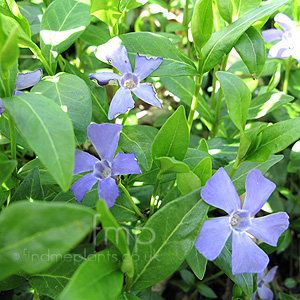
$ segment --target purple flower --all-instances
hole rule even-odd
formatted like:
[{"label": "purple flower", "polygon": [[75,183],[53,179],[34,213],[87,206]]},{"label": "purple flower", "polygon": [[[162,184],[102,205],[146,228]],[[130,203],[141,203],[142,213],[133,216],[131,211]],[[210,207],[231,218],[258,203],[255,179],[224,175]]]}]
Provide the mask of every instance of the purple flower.
[{"label": "purple flower", "polygon": [[262,249],[255,244],[249,235],[250,234],[260,240],[276,247],[279,236],[288,228],[289,222],[287,213],[281,212],[258,218],[251,218],[260,210],[274,190],[276,185],[262,175],[261,171],[255,169],[249,172],[245,182],[246,192],[245,201],[242,208],[240,199],[232,182],[224,169],[220,168],[207,182],[205,186],[201,191],[201,196],[205,202],[227,212],[228,216],[219,217],[205,221],[203,225],[195,245],[198,250],[203,256],[209,260],[213,260],[217,258],[221,252],[228,238],[232,235],[232,271],[233,275],[244,273],[260,273],[268,266],[269,259]]},{"label": "purple flower", "polygon": [[[42,77],[42,71],[41,69],[37,69],[36,71],[25,73],[21,73],[17,75],[13,96],[19,95],[25,93],[21,91],[20,90],[28,88],[34,85],[40,81]],[[2,99],[0,97],[0,117],[5,110]]]},{"label": "purple flower", "polygon": [[109,84],[118,84],[120,87],[115,94],[110,104],[108,115],[108,119],[113,119],[117,114],[125,113],[130,109],[134,107],[134,101],[131,92],[133,92],[138,98],[151,105],[161,107],[162,105],[152,85],[148,83],[139,83],[155,70],[157,69],[162,62],[163,58],[159,57],[155,58],[147,58],[146,56],[142,56],[137,53],[135,63],[135,68],[133,73],[132,68],[128,57],[126,48],[122,45],[110,42],[99,46],[97,50],[96,56],[100,61],[108,62],[120,72],[122,76],[115,73],[103,72],[90,75],[90,79],[96,79],[98,84],[102,86]]},{"label": "purple flower", "polygon": [[73,183],[70,189],[74,194],[76,201],[81,202],[88,191],[98,182],[98,190],[99,198],[105,200],[109,208],[110,208],[114,205],[115,201],[120,195],[115,179],[116,179],[118,175],[133,174],[141,174],[140,168],[135,158],[135,154],[133,153],[126,154],[119,152],[114,159],[114,156],[117,148],[121,130],[122,130],[122,125],[106,123],[104,124],[90,124],[87,129],[87,136],[94,146],[101,159],[101,160],[83,151],[75,150],[75,163],[73,175],[75,175],[83,172],[92,171]]},{"label": "purple flower", "polygon": [[257,275],[257,290],[253,295],[252,300],[256,300],[255,299],[257,292],[260,298],[261,299],[265,299],[272,300],[273,298],[273,293],[266,285],[272,281],[274,279],[276,271],[277,271],[278,267],[279,266],[274,266],[265,276],[265,272],[264,271],[258,274]]},{"label": "purple flower", "polygon": [[268,57],[273,58],[281,58],[285,59],[292,56],[300,62],[300,29],[297,22],[295,22],[286,15],[282,13],[278,13],[274,18],[275,22],[284,30],[274,29],[269,29],[262,32],[262,35],[265,41],[265,42],[269,42],[277,40],[281,40],[279,42],[272,46],[269,52]]}]

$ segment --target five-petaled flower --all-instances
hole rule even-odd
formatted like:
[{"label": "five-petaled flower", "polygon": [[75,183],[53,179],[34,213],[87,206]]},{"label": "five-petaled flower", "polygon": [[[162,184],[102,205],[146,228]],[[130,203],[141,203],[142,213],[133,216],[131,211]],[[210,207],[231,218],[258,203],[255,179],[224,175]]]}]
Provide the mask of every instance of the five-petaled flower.
[{"label": "five-petaled flower", "polygon": [[76,201],[81,202],[88,191],[99,181],[98,186],[98,190],[99,198],[105,200],[109,209],[114,205],[115,201],[120,195],[115,179],[116,179],[118,175],[133,174],[141,174],[140,168],[135,158],[135,153],[129,153],[127,154],[120,152],[114,157],[117,148],[121,130],[122,130],[122,125],[106,123],[104,124],[90,124],[87,129],[87,136],[94,146],[101,159],[101,160],[84,151],[75,150],[75,163],[73,175],[74,175],[84,172],[92,171],[73,183],[70,189],[74,194]]},{"label": "five-petaled flower", "polygon": [[108,62],[120,72],[122,76],[115,73],[107,72],[102,72],[90,75],[90,79],[95,79],[100,86],[103,86],[112,83],[117,83],[120,87],[115,94],[110,104],[108,115],[108,119],[113,119],[117,114],[125,113],[130,109],[134,107],[134,101],[131,92],[132,92],[139,98],[148,104],[160,107],[162,106],[152,85],[148,83],[142,83],[140,82],[159,67],[163,60],[161,57],[153,58],[147,58],[146,56],[142,56],[137,53],[135,63],[135,68],[133,73],[132,69],[125,46],[110,42],[107,43],[99,46],[96,53],[96,57],[101,61]]},{"label": "five-petaled flower", "polygon": [[205,186],[201,191],[201,196],[206,203],[221,209],[228,213],[228,216],[218,217],[205,221],[199,235],[195,245],[198,250],[203,256],[209,260],[213,260],[218,257],[231,234],[232,234],[232,271],[233,275],[243,273],[260,273],[268,266],[269,259],[262,249],[251,239],[251,235],[264,242],[276,247],[279,236],[288,228],[289,222],[287,213],[281,212],[258,218],[251,218],[260,210],[274,190],[276,185],[262,175],[261,171],[257,169],[250,171],[246,179],[246,194],[244,203],[242,207],[240,199],[234,186],[225,170],[221,167],[207,182]]},{"label": "five-petaled flower", "polygon": [[300,62],[300,29],[299,24],[291,19],[286,15],[282,13],[278,13],[274,18],[275,22],[284,30],[276,29],[269,29],[262,32],[262,35],[266,43],[267,42],[271,42],[277,40],[281,40],[272,46],[268,54],[268,57],[273,58],[280,58],[284,59],[288,58],[292,56]]},{"label": "five-petaled flower", "polygon": [[258,274],[257,275],[257,290],[253,295],[252,300],[255,300],[256,296],[257,292],[260,298],[261,299],[265,299],[272,300],[273,298],[273,293],[266,285],[272,281],[274,279],[278,266],[274,266],[266,275],[264,271]]},{"label": "five-petaled flower", "polygon": [[[17,77],[14,91],[13,96],[19,95],[25,93],[21,91],[20,90],[28,88],[34,85],[40,81],[42,77],[43,74],[41,69],[38,69],[32,72],[18,74]],[[5,110],[2,99],[0,97],[0,116]]]}]

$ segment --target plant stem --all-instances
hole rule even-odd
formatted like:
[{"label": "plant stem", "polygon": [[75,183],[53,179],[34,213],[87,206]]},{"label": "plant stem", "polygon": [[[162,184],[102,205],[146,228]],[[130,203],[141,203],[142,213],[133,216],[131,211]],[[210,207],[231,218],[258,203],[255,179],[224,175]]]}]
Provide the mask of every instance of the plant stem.
[{"label": "plant stem", "polygon": [[123,117],[122,124],[123,125],[125,125],[125,123],[129,114],[129,109],[124,115]]},{"label": "plant stem", "polygon": [[150,216],[153,215],[154,211],[155,200],[157,193],[160,182],[160,180],[162,179],[158,178],[154,187],[153,193],[151,197],[150,204]]},{"label": "plant stem", "polygon": [[205,283],[210,281],[214,279],[219,277],[220,276],[224,274],[224,272],[223,271],[219,271],[219,272],[203,280],[202,279],[202,283]]},{"label": "plant stem", "polygon": [[9,122],[10,137],[11,143],[11,154],[12,160],[16,160],[16,141],[15,130],[14,121],[8,111],[7,110],[7,114]]},{"label": "plant stem", "polygon": [[288,89],[289,79],[290,71],[292,63],[292,57],[290,56],[287,61],[286,63],[285,70],[285,74],[283,86],[283,92],[286,94],[288,94]]},{"label": "plant stem", "polygon": [[30,48],[31,51],[39,58],[42,63],[48,74],[49,75],[53,76],[54,74],[51,69],[48,63],[42,54],[41,50],[40,49],[36,44],[32,43],[32,46]]},{"label": "plant stem", "polygon": [[199,94],[200,89],[203,77],[202,66],[202,60],[203,59],[199,58],[198,63],[198,71],[200,75],[197,79],[198,75],[195,79],[195,88],[190,110],[188,118],[188,123],[189,129],[191,132],[191,129],[194,117],[194,114],[196,110],[198,102]]},{"label": "plant stem", "polygon": [[217,79],[216,74],[217,70],[218,72],[219,66],[216,66],[213,71],[212,89],[211,100],[211,108],[214,109],[215,107],[215,101],[216,85]]},{"label": "plant stem", "polygon": [[237,158],[229,174],[229,176],[231,179],[237,170],[241,162],[241,161]]},{"label": "plant stem", "polygon": [[147,220],[146,216],[141,213],[139,209],[134,202],[131,196],[123,184],[120,182],[118,185],[122,190],[126,196],[133,208],[138,216],[140,216],[144,221],[148,221]]},{"label": "plant stem", "polygon": [[189,14],[189,4],[190,0],[186,0],[185,2],[184,13],[183,22],[184,30],[182,36],[182,40],[185,36],[186,39],[188,55],[189,58],[192,58],[191,47],[188,37],[188,32]]}]

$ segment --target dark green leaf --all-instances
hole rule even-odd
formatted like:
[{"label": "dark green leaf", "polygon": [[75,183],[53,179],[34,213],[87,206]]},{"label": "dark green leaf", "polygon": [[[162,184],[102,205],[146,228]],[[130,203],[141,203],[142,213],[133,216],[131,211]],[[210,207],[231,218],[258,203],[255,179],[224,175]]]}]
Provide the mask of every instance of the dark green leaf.
[{"label": "dark green leaf", "polygon": [[205,185],[207,180],[212,176],[212,162],[210,157],[207,157],[205,158],[199,162],[199,163],[193,170],[194,173],[199,177],[201,181],[201,185],[203,186]]},{"label": "dark green leaf", "polygon": [[116,300],[141,300],[140,298],[132,294],[127,293],[123,293],[123,294],[116,298]]},{"label": "dark green leaf", "polygon": [[197,289],[202,296],[203,294],[203,296],[208,298],[215,299],[217,298],[217,296],[213,290],[209,287],[204,284],[200,283],[198,284],[197,285]]},{"label": "dark green leaf", "polygon": [[197,276],[199,280],[202,280],[205,274],[207,262],[207,259],[202,255],[199,252],[194,246],[186,258],[186,260],[196,276]]},{"label": "dark green leaf", "polygon": [[294,297],[285,293],[281,292],[279,294],[279,298],[282,300],[296,300],[298,299]]},{"label": "dark green leaf", "polygon": [[13,160],[9,160],[11,161],[1,161],[0,164],[0,185],[1,187],[2,183],[6,181],[10,176],[15,169],[16,169],[17,165],[17,161]]}]

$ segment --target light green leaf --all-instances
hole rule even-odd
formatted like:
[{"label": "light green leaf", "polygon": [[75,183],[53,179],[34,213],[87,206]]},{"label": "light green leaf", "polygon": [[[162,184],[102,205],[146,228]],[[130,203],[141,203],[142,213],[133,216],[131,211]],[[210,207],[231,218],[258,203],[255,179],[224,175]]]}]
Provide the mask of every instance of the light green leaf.
[{"label": "light green leaf", "polygon": [[124,293],[117,298],[115,299],[118,300],[141,300],[140,298],[132,294],[126,293]]},{"label": "light green leaf", "polygon": [[184,163],[180,161],[178,161],[172,157],[160,157],[156,159],[160,162],[160,171],[158,175],[158,177],[163,177],[161,176],[165,174],[180,173],[186,173],[190,172],[190,168]]},{"label": "light green leaf", "polygon": [[253,10],[258,8],[261,2],[261,0],[242,1],[240,0],[232,0],[234,11],[233,16],[234,14],[234,20],[240,17],[246,13]]},{"label": "light green leaf", "polygon": [[212,161],[210,157],[207,157],[205,158],[199,162],[199,163],[193,170],[194,173],[198,176],[201,181],[201,185],[204,186],[209,178],[212,176]]},{"label": "light green leaf", "polygon": [[[39,272],[55,263],[57,255],[61,255],[71,249],[78,243],[92,230],[94,215],[93,211],[77,204],[53,203],[47,203],[39,201],[32,202],[24,201],[20,201],[16,203],[13,203],[0,214],[0,263],[1,269],[0,280],[18,272],[25,272],[29,274],[33,274]],[[42,258],[46,256],[46,260]]]},{"label": "light green leaf", "polygon": [[13,160],[8,160],[10,161],[1,161],[0,164],[0,185],[1,187],[2,183],[6,181],[10,176],[15,169],[16,169],[17,165],[17,161]]},{"label": "light green leaf", "polygon": [[233,5],[231,0],[217,0],[216,2],[218,10],[218,11],[223,19],[228,23],[232,23],[233,11]]},{"label": "light green leaf", "polygon": [[58,105],[48,98],[36,94],[29,93],[2,99],[4,104],[14,120],[16,125],[30,147],[39,157],[42,162],[47,168],[52,176],[65,192],[68,190],[71,184],[74,164],[74,151],[75,145],[72,124],[69,118],[61,109]]},{"label": "light green leaf", "polygon": [[177,186],[183,196],[201,187],[202,185],[201,181],[197,175],[192,171],[189,171],[189,172],[177,174]]}]

